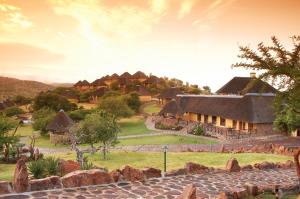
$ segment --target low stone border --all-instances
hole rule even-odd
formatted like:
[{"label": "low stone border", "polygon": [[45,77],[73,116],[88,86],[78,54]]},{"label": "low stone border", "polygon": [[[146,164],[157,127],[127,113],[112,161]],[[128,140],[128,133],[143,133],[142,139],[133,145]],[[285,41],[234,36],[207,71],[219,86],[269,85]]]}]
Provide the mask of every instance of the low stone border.
[{"label": "low stone border", "polygon": [[[162,177],[162,173],[160,169],[153,168],[137,169],[127,165],[119,169],[108,172],[102,169],[80,170],[73,171],[61,177],[57,176],[53,176],[41,179],[35,179],[29,180],[26,166],[24,160],[19,160],[16,169],[13,184],[14,191],[12,188],[11,183],[4,181],[0,181],[0,194],[4,194],[16,192],[20,193],[21,192],[35,191],[55,189],[77,187],[115,183],[120,183],[128,181],[132,182],[137,181],[145,181],[151,178],[158,178]],[[294,167],[294,161],[289,160],[284,163],[277,163],[267,162],[257,163],[253,165],[246,165],[241,167],[236,159],[232,158],[227,163],[225,169],[207,167],[196,163],[190,162],[186,163],[185,167],[169,171],[164,175],[168,177],[172,176],[211,173],[243,172],[245,170],[259,169],[259,170],[280,168],[281,169],[289,169]]]}]

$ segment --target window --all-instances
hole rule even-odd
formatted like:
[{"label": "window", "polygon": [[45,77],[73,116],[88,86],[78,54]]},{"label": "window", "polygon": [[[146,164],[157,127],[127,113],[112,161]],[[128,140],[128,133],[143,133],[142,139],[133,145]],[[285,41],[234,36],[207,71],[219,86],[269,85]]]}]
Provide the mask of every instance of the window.
[{"label": "window", "polygon": [[204,115],[204,123],[208,123],[208,115]]},{"label": "window", "polygon": [[212,124],[216,124],[217,118],[216,116],[212,116]]},{"label": "window", "polygon": [[242,129],[245,130],[246,130],[246,123],[244,122],[242,122]]},{"label": "window", "polygon": [[197,114],[197,121],[201,122],[201,114]]},{"label": "window", "polygon": [[253,130],[253,123],[248,123],[248,130]]},{"label": "window", "polygon": [[220,120],[220,124],[221,126],[225,126],[226,120],[226,119],[221,117]]},{"label": "window", "polygon": [[237,121],[235,120],[233,120],[233,127],[232,125],[233,129],[236,129],[237,125]]}]

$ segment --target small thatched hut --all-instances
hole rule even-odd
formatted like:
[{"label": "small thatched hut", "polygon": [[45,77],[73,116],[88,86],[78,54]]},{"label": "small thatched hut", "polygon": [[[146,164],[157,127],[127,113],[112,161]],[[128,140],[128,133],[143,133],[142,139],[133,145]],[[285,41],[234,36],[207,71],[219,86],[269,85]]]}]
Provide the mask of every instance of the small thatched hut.
[{"label": "small thatched hut", "polygon": [[60,110],[51,122],[47,125],[46,130],[48,130],[50,133],[50,142],[54,144],[63,143],[69,143],[70,141],[69,130],[74,124],[73,120],[62,110]]}]

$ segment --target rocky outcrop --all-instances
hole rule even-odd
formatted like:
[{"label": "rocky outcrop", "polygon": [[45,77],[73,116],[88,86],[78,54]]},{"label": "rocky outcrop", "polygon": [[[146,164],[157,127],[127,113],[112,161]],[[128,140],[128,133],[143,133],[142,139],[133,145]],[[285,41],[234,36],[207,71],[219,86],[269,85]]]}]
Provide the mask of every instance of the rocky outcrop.
[{"label": "rocky outcrop", "polygon": [[31,180],[29,182],[31,192],[32,191],[47,190],[49,189],[62,188],[62,184],[59,176],[52,176],[50,177],[49,177],[41,179],[37,179]]},{"label": "rocky outcrop", "polygon": [[193,184],[189,184],[191,185],[187,185],[184,189],[183,192],[179,197],[178,195],[177,199],[196,199],[196,188]]},{"label": "rocky outcrop", "polygon": [[229,172],[238,172],[242,169],[241,168],[239,165],[238,161],[234,158],[233,158],[229,160],[228,161],[226,165],[226,170]]},{"label": "rocky outcrop", "polygon": [[64,188],[76,187],[92,185],[107,184],[111,183],[114,181],[108,173],[98,169],[93,169],[91,170],[80,170],[72,172],[66,175],[61,178],[62,183]]},{"label": "rocky outcrop", "polygon": [[259,190],[257,185],[254,185],[250,183],[246,183],[244,187],[245,187],[246,190],[248,195],[253,196],[257,196],[259,194]]},{"label": "rocky outcrop", "polygon": [[114,170],[112,170],[109,174],[113,180],[114,182],[118,182],[124,180],[124,178],[120,170],[118,169]]},{"label": "rocky outcrop", "polygon": [[167,176],[173,176],[182,175],[186,175],[187,174],[187,170],[184,168],[179,168],[181,169],[172,170],[167,172],[166,175]]},{"label": "rocky outcrop", "polygon": [[20,192],[24,192],[28,190],[29,182],[28,177],[28,173],[26,165],[24,160],[23,159],[19,159],[16,165],[15,172],[14,171],[13,185],[14,191],[19,193]]},{"label": "rocky outcrop", "polygon": [[241,170],[243,171],[248,170],[252,170],[253,168],[253,166],[251,165],[243,165],[245,166],[241,166]]},{"label": "rocky outcrop", "polygon": [[0,194],[7,194],[12,192],[12,188],[9,182],[5,181],[0,181]]},{"label": "rocky outcrop", "polygon": [[145,180],[145,176],[143,172],[141,170],[131,167],[127,165],[121,168],[121,172],[124,177],[127,181],[143,181]]},{"label": "rocky outcrop", "polygon": [[266,162],[258,163],[254,164],[254,168],[261,169],[261,170],[268,169],[272,169],[276,168],[276,165],[274,163],[265,161]]},{"label": "rocky outcrop", "polygon": [[161,176],[161,171],[160,169],[152,168],[144,168],[142,171],[144,175],[147,179],[152,178],[160,178]]},{"label": "rocky outcrop", "polygon": [[59,167],[62,175],[64,175],[72,172],[78,170],[80,170],[80,164],[78,162],[71,160],[66,160],[60,159],[59,163]]},{"label": "rocky outcrop", "polygon": [[209,168],[207,167],[196,163],[188,162],[187,164],[186,162],[185,168],[188,174],[198,174],[202,173],[210,171],[209,170]]}]

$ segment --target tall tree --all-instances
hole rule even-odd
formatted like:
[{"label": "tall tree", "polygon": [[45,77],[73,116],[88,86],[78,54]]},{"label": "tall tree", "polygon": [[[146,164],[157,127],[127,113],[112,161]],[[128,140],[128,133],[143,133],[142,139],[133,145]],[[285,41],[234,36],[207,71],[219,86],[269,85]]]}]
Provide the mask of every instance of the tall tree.
[{"label": "tall tree", "polygon": [[17,129],[17,123],[13,120],[7,117],[0,114],[0,149],[3,149],[4,146],[4,158],[7,162],[9,159],[9,151],[12,145],[16,144],[19,141],[18,136],[16,136],[16,129],[15,131],[11,131],[15,128]]},{"label": "tall tree", "polygon": [[291,132],[300,127],[300,55],[300,36],[292,36],[293,50],[288,50],[282,46],[280,42],[276,37],[272,37],[272,46],[267,46],[262,42],[258,44],[257,50],[253,50],[246,46],[240,46],[240,55],[237,56],[244,61],[234,64],[233,67],[242,67],[253,70],[260,71],[261,73],[258,78],[268,81],[268,80],[272,81],[272,84],[278,87],[280,91],[276,94],[274,105],[276,112],[276,118],[274,123],[277,128],[282,131]]},{"label": "tall tree", "polygon": [[108,113],[112,114],[118,119],[124,117],[128,117],[134,114],[132,110],[127,104],[123,97],[119,96],[121,97],[108,97],[101,100],[98,107],[101,110],[103,110]]}]

